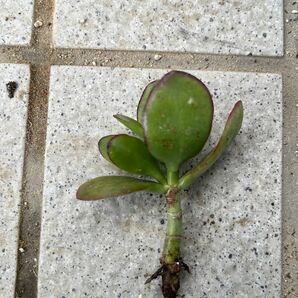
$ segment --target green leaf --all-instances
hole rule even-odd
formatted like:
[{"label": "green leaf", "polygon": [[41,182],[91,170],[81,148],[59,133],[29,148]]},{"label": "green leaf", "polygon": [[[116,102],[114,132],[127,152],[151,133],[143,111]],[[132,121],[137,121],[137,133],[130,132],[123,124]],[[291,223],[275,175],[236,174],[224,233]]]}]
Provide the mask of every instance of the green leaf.
[{"label": "green leaf", "polygon": [[241,127],[243,119],[243,106],[241,101],[238,101],[235,105],[229,116],[227,121],[222,135],[218,143],[214,149],[194,168],[188,172],[182,177],[180,178],[178,186],[181,189],[185,189],[191,184],[201,175],[210,168],[221,155],[230,144],[231,142],[238,133]]},{"label": "green leaf", "polygon": [[164,193],[166,190],[163,185],[153,182],[137,179],[132,177],[122,176],[104,176],[102,177],[98,177],[88,181],[80,186],[78,190],[76,195],[77,199],[90,201],[91,200],[96,200],[120,196],[131,193],[144,190],[161,193]]},{"label": "green leaf", "polygon": [[[149,152],[145,144],[138,138],[122,134],[120,135],[115,135],[110,138],[108,143],[104,137],[103,140],[106,147],[105,151],[108,156],[110,161],[115,165],[121,169],[134,174],[150,176],[161,182],[165,184],[166,180],[160,168],[159,163]],[[109,138],[110,136],[106,137]]]},{"label": "green leaf", "polygon": [[137,121],[129,117],[119,114],[113,116],[115,118],[125,126],[131,130],[134,134],[143,140],[144,138],[144,131],[142,125]]},{"label": "green leaf", "polygon": [[157,80],[149,83],[144,90],[138,105],[137,110],[137,120],[141,123],[142,123],[144,108],[146,104],[148,98],[154,87],[157,85],[158,81]]},{"label": "green leaf", "polygon": [[145,135],[145,141],[151,154],[160,161],[164,162],[170,172],[177,172],[181,163],[195,156],[201,151],[209,136],[212,124],[213,114],[213,104],[210,93],[205,85],[199,80],[193,76],[184,72],[172,71],[164,76],[157,84],[150,94],[145,106],[143,117],[143,124]]},{"label": "green leaf", "polygon": [[107,161],[111,162],[110,158],[107,151],[109,141],[116,135],[109,135],[107,136],[106,136],[100,139],[98,143],[98,147],[101,154]]}]

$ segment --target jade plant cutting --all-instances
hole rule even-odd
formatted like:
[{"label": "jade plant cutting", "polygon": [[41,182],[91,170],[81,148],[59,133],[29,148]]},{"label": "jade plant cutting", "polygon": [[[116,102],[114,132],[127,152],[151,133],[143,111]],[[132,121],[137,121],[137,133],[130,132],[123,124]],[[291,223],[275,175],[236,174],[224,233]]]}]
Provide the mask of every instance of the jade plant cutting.
[{"label": "jade plant cutting", "polygon": [[213,103],[210,93],[205,85],[197,78],[187,73],[179,71],[171,71],[158,80],[150,83],[145,89],[138,104],[137,113],[137,120],[119,114],[114,117],[131,130],[135,136],[124,134],[109,135],[100,139],[98,144],[100,152],[104,158],[119,168],[131,174],[147,177],[149,179],[126,176],[103,176],[92,179],[80,186],[77,192],[77,198],[81,200],[96,200],[119,196],[140,191],[156,192],[165,195],[167,214],[167,225],[164,246],[160,261],[161,267],[145,282],[148,283],[161,275],[162,281],[162,292],[164,297],[169,298],[176,297],[180,286],[179,275],[182,270],[189,271],[189,267],[183,262],[180,250],[182,239],[182,228],[181,191],[187,188],[201,175],[211,167],[229,145],[241,128],[243,116],[243,108],[241,100],[236,103],[229,116],[217,145],[194,167],[181,176],[181,168],[182,164],[194,157],[202,150],[210,134],[213,118]]}]

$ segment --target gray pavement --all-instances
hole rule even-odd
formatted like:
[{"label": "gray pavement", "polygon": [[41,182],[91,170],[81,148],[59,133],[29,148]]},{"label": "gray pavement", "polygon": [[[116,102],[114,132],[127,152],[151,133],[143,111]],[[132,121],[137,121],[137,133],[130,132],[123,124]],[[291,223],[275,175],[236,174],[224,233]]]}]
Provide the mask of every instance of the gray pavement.
[{"label": "gray pavement", "polygon": [[[144,276],[158,268],[160,251],[164,234],[164,226],[159,221],[165,217],[165,202],[159,196],[142,193],[117,199],[88,203],[75,201],[75,193],[78,186],[88,178],[109,174],[124,174],[98,156],[97,140],[107,134],[126,132],[111,115],[122,113],[136,118],[136,107],[142,92],[141,86],[145,86],[152,80],[158,79],[166,71],[143,69],[121,68],[67,67],[52,67],[50,87],[48,129],[46,147],[44,197],[39,274],[39,297],[120,297],[160,297],[159,283],[153,283],[149,287],[144,285]],[[205,151],[209,151],[217,142],[228,114],[236,101],[241,98],[244,104],[245,118],[241,133],[221,162],[210,171],[188,192],[183,194],[185,232],[184,249],[184,259],[192,268],[191,278],[186,278],[180,293],[186,297],[260,297],[264,295],[280,297],[281,245],[281,133],[282,116],[281,79],[279,75],[265,74],[191,71],[209,87],[214,96],[215,116],[212,134]]]},{"label": "gray pavement", "polygon": [[29,45],[31,37],[31,30],[33,14],[33,0],[24,0],[16,2],[12,1],[0,0],[0,8],[0,44],[11,45]]},{"label": "gray pavement", "polygon": [[[185,194],[184,201],[185,240],[184,253],[193,271],[192,276],[184,276],[181,294],[185,297],[298,297],[298,243],[297,236],[298,192],[297,165],[298,156],[297,39],[297,2],[268,0],[258,3],[251,1],[145,1],[104,1],[100,3],[86,1],[21,1],[16,8],[13,1],[0,1],[0,58],[2,74],[1,84],[1,161],[4,166],[0,174],[3,189],[0,193],[0,270],[5,273],[0,277],[0,297],[160,297],[159,283],[153,283],[148,287],[143,285],[144,275],[151,273],[158,266],[158,258],[164,235],[164,226],[159,221],[164,218],[164,202],[157,196],[136,195],[89,204],[75,201],[74,194],[77,186],[83,181],[94,176],[116,172],[96,152],[97,139],[110,132],[125,130],[116,124],[111,115],[117,111],[134,116],[136,103],[146,83],[171,69],[181,69],[197,75],[209,86],[218,108],[213,133],[206,150],[216,141],[226,116],[234,101],[244,100],[246,116],[243,128],[230,150],[210,172]],[[5,86],[10,79],[19,83],[15,98],[9,98]],[[14,195],[10,196],[8,185],[13,187]],[[16,175],[6,175],[7,170],[13,171]]]},{"label": "gray pavement", "polygon": [[[0,107],[0,133],[1,137],[0,158],[0,199],[0,292],[3,297],[13,297],[16,274],[16,270],[18,243],[19,209],[21,201],[22,178],[24,155],[26,126],[29,83],[29,67],[26,65],[4,64],[0,64],[0,72],[6,75],[1,77],[0,84],[0,94],[1,98]],[[8,82],[17,82],[17,88],[13,94],[8,94],[6,86]],[[20,252],[24,252],[20,246]]]},{"label": "gray pavement", "polygon": [[177,1],[161,1],[156,0],[144,1],[107,0],[103,1],[73,0],[57,0],[54,17],[54,44],[58,47],[104,48],[109,49],[136,50],[171,51],[217,53],[247,54],[280,56],[283,52],[283,39],[282,0],[267,0],[257,3],[253,0],[243,1],[223,1],[213,0],[195,1],[191,0]]}]

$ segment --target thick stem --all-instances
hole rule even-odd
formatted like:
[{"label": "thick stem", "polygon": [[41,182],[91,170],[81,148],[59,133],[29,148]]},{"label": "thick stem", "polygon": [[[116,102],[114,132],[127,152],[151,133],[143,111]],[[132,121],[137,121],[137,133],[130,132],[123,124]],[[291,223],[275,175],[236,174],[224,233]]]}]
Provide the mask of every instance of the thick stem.
[{"label": "thick stem", "polygon": [[179,261],[180,257],[180,246],[182,230],[182,213],[180,199],[175,190],[170,190],[167,194],[167,224],[166,235],[163,252],[163,260],[167,265],[173,264]]},{"label": "thick stem", "polygon": [[182,232],[182,212],[181,208],[180,199],[177,193],[176,189],[170,189],[167,194],[167,226],[166,235],[163,252],[162,256],[161,261],[163,267],[162,282],[162,291],[165,298],[175,298],[180,287],[179,274],[182,268],[182,264],[180,254],[180,247]]},{"label": "thick stem", "polygon": [[166,197],[167,207],[167,223],[166,236],[162,256],[160,260],[162,266],[151,276],[147,279],[145,283],[150,283],[154,278],[155,280],[158,276],[162,276],[162,290],[164,298],[176,298],[180,286],[179,275],[181,270],[183,269],[190,273],[189,268],[182,260],[180,253],[180,247],[182,235],[182,212],[181,208],[180,199],[177,193],[177,188],[172,186],[168,192]]},{"label": "thick stem", "polygon": [[168,183],[171,187],[176,187],[177,183],[178,185],[179,177],[179,171],[168,171],[167,177]]}]

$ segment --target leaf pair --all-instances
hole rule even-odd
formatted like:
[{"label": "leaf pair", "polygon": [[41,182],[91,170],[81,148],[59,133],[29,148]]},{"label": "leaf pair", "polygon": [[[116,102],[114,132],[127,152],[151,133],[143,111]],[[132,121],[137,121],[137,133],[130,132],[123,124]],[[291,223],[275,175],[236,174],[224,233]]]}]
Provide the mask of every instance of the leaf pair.
[{"label": "leaf pair", "polygon": [[80,187],[77,193],[77,198],[85,200],[94,200],[117,196],[127,194],[133,192],[145,190],[163,193],[165,190],[166,179],[160,169],[158,161],[152,157],[143,141],[135,137],[123,134],[121,135],[110,135],[102,138],[99,142],[99,151],[106,160],[112,163],[121,169],[133,174],[149,176],[154,178],[162,184],[151,181],[142,180],[131,177],[121,176],[108,176],[98,177],[87,182]]},{"label": "leaf pair", "polygon": [[[137,121],[121,114],[114,117],[131,130],[137,137],[125,135],[113,135],[102,138],[99,143],[100,151],[104,158],[108,160],[121,169],[134,174],[149,176],[155,178],[159,183],[127,177],[118,177],[112,176],[109,184],[107,177],[100,177],[84,184],[80,187],[77,197],[81,199],[98,199],[111,196],[111,190],[110,183],[114,184],[113,196],[124,194],[135,191],[146,190],[164,192],[171,187],[182,189],[187,187],[213,164],[229,145],[240,129],[243,117],[243,107],[241,101],[237,102],[229,116],[222,135],[216,147],[194,168],[179,179],[179,169],[182,163],[190,159],[199,153],[205,144],[210,134],[213,117],[213,102],[207,88],[201,81],[189,74],[173,70],[158,81],[151,82],[145,89],[138,104]],[[165,165],[167,172],[167,181],[160,169],[160,162]],[[91,197],[89,185],[93,191]]]},{"label": "leaf pair", "polygon": [[160,168],[159,163],[150,153],[147,148],[143,141],[135,137],[123,134],[121,135],[110,135],[103,138],[99,141],[99,149],[103,157],[121,169],[133,174],[148,176],[152,177],[158,181],[164,184],[167,182]]}]

